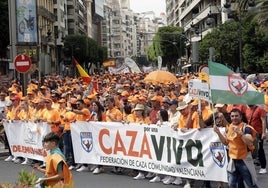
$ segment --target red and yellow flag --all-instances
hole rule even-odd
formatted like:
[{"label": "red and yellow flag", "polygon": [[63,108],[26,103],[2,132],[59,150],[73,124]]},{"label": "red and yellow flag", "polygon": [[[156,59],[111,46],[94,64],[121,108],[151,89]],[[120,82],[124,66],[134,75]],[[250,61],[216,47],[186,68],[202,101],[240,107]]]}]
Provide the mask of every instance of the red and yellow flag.
[{"label": "red and yellow flag", "polygon": [[78,71],[84,82],[89,83],[91,82],[91,78],[87,73],[81,66],[73,56],[74,62],[75,64],[78,70]]},{"label": "red and yellow flag", "polygon": [[110,59],[105,59],[107,60],[103,61],[103,63],[102,63],[104,67],[114,67],[115,65],[115,58],[108,58]]}]

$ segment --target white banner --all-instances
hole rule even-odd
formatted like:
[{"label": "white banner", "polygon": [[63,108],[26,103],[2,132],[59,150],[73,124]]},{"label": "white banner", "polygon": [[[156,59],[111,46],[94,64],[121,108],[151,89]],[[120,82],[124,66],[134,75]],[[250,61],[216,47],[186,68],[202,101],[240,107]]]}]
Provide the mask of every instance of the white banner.
[{"label": "white banner", "polygon": [[124,61],[124,64],[128,66],[131,70],[132,73],[141,73],[141,70],[140,69],[134,60],[128,57],[126,57]]},{"label": "white banner", "polygon": [[42,143],[43,138],[46,134],[50,132],[50,127],[46,124],[48,123],[35,123],[19,121],[13,121],[11,122],[5,122],[3,123],[10,147],[11,149],[12,155],[22,157],[44,161],[44,160],[47,155]]},{"label": "white banner", "polygon": [[105,165],[116,166],[147,171],[163,174],[188,178],[206,180],[227,182],[227,174],[226,170],[227,162],[227,154],[223,146],[214,132],[212,128],[208,128],[200,130],[190,130],[184,133],[180,131],[175,131],[168,127],[159,127],[155,125],[145,126],[138,124],[129,124],[100,122],[76,122],[71,125],[72,136],[75,159],[76,163],[100,164]]},{"label": "white banner", "polygon": [[189,79],[188,86],[188,92],[191,97],[194,97],[205,100],[209,102],[211,102],[211,96],[209,86],[209,84],[205,82],[200,81],[202,80],[195,79],[191,79],[190,81]]},{"label": "white banner", "polygon": [[124,64],[123,64],[119,67],[108,67],[109,73],[112,74],[119,74],[130,73],[129,67],[128,67]]},{"label": "white banner", "polygon": [[153,71],[155,69],[151,66],[147,67],[143,66],[142,69],[144,73],[148,73]]},{"label": "white banner", "polygon": [[160,56],[158,56],[158,70],[161,70],[162,66],[162,57]]}]

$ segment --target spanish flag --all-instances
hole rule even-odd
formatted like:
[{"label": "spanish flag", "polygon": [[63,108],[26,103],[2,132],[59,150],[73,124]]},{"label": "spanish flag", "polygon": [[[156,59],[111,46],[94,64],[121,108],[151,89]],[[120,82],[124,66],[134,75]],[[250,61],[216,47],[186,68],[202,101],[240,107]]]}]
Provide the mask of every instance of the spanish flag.
[{"label": "spanish flag", "polygon": [[84,82],[89,83],[91,82],[91,78],[87,73],[81,66],[73,56],[74,62],[75,64],[78,70],[78,71]]},{"label": "spanish flag", "polygon": [[115,65],[115,58],[111,58],[107,59],[104,61],[103,61],[102,65],[103,63],[103,67],[114,67]]}]

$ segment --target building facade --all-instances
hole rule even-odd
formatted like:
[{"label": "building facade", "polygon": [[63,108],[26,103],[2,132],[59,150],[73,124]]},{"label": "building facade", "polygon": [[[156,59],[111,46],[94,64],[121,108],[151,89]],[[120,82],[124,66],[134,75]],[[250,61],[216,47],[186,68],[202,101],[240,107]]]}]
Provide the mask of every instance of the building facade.
[{"label": "building facade", "polygon": [[185,61],[183,62],[182,67],[189,67],[188,63],[189,64],[197,64],[198,67],[199,60],[198,47],[198,42],[202,40],[203,36],[204,36],[214,28],[223,23],[227,20],[227,13],[224,12],[222,7],[226,2],[226,0],[213,0],[215,1],[207,0],[166,0],[167,25],[169,25],[182,27],[184,30],[185,36],[188,40],[188,48],[189,50],[188,57],[184,57]]},{"label": "building facade", "polygon": [[106,0],[104,7],[104,18],[102,22],[102,45],[108,48],[108,57],[119,58],[131,57],[135,60],[146,56],[146,48],[152,43],[152,38],[157,31],[158,27],[165,24],[164,17],[156,18],[154,12],[150,11],[141,13],[135,13],[130,9],[130,5],[129,0]]}]

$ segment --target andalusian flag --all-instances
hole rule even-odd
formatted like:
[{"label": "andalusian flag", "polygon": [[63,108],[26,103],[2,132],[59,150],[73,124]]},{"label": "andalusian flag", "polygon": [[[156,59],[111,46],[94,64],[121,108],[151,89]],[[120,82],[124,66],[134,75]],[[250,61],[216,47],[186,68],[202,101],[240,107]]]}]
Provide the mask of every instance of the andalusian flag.
[{"label": "andalusian flag", "polygon": [[236,74],[231,70],[222,64],[217,63],[213,62],[209,62],[208,64],[209,68],[210,86],[211,94],[211,98],[213,103],[232,104],[264,104],[264,95],[251,86],[247,81],[243,79],[238,75]]},{"label": "andalusian flag", "polygon": [[90,83],[91,82],[91,78],[87,73],[80,65],[74,57],[73,56],[74,62],[77,68],[79,73],[83,80],[83,82]]}]

